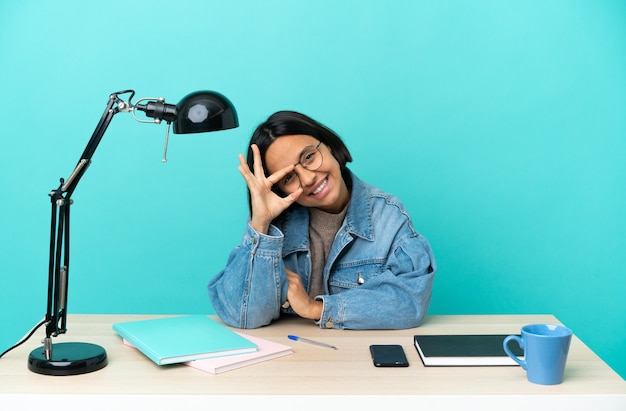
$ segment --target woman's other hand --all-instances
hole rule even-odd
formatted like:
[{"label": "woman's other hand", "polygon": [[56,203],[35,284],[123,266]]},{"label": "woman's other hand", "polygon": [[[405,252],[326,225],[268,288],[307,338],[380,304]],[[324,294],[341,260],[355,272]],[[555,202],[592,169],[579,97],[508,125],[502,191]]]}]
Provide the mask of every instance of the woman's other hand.
[{"label": "woman's other hand", "polygon": [[315,320],[319,320],[321,316],[323,307],[323,302],[314,300],[309,296],[302,283],[300,276],[296,273],[286,268],[286,272],[288,280],[288,291],[287,300],[294,311],[301,317]]}]

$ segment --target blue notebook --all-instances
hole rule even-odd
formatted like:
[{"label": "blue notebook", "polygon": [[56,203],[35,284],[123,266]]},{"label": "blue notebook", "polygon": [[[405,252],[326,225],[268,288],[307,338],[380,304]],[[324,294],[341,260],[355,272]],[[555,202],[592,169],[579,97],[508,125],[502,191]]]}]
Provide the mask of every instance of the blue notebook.
[{"label": "blue notebook", "polygon": [[113,330],[157,364],[162,365],[179,363],[208,358],[254,352],[258,349],[257,345],[251,341],[236,333],[226,326],[204,315],[188,315],[117,323],[113,324]]}]

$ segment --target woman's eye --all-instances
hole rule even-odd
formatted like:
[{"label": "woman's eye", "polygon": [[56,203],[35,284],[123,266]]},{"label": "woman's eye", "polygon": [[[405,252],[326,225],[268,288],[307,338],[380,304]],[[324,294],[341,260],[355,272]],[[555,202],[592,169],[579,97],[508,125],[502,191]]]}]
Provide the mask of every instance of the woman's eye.
[{"label": "woman's eye", "polygon": [[313,152],[306,153],[304,157],[304,161],[301,163],[308,164],[312,163],[316,155],[316,151],[311,151]]}]

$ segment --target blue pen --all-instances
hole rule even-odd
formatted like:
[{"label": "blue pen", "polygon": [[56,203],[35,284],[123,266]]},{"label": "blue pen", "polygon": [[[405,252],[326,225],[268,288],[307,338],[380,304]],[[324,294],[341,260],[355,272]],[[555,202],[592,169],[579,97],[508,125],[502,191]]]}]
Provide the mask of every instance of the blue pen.
[{"label": "blue pen", "polygon": [[319,346],[333,349],[337,350],[337,347],[329,344],[312,340],[306,338],[300,337],[293,335],[288,335],[288,338],[292,340],[297,341],[303,342]]}]

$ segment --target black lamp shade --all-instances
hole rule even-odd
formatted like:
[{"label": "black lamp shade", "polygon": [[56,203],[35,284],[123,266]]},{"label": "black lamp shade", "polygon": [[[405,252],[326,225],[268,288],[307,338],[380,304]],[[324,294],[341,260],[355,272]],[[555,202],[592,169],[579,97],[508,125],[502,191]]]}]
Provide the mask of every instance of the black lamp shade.
[{"label": "black lamp shade", "polygon": [[234,128],[238,127],[238,119],[237,114],[233,105],[226,97],[219,93],[212,91],[198,91],[189,94],[180,101],[176,107],[176,118],[173,129],[174,133],[179,134],[195,133],[216,131]]}]

